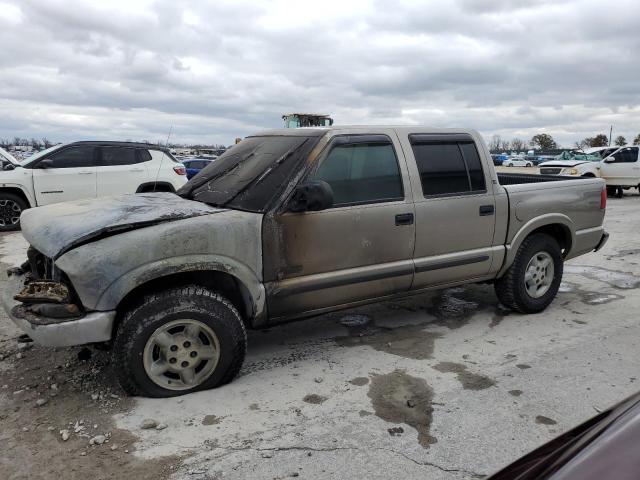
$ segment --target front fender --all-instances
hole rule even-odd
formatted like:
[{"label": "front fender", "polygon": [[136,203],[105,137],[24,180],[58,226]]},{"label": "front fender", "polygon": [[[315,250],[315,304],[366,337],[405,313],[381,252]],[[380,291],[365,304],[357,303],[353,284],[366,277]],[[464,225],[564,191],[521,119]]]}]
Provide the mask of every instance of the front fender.
[{"label": "front fender", "polygon": [[570,238],[570,244],[565,252],[565,256],[569,253],[571,246],[575,244],[575,228],[573,223],[569,217],[565,215],[557,213],[540,215],[526,222],[516,233],[511,240],[506,246],[506,255],[503,265],[498,274],[500,278],[512,264],[515,259],[516,254],[520,246],[524,240],[528,236],[534,231],[545,226],[556,225],[561,225]]},{"label": "front fender", "polygon": [[104,291],[97,300],[94,306],[85,304],[85,307],[101,311],[115,309],[125,296],[137,287],[151,281],[178,273],[202,271],[214,271],[226,273],[237,279],[247,290],[250,296],[254,312],[258,316],[264,311],[265,301],[264,287],[252,270],[246,265],[234,259],[217,255],[199,255],[186,255],[169,258],[142,265],[130,271],[113,281]]}]

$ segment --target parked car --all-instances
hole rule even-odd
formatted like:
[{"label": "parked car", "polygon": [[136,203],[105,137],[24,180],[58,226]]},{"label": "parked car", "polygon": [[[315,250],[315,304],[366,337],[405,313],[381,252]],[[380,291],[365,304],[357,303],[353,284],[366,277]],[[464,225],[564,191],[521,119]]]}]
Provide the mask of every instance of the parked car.
[{"label": "parked car", "polygon": [[186,183],[186,174],[184,166],[176,161],[166,149],[154,145],[126,142],[85,141],[57,145],[35,154],[21,162],[13,161],[0,171],[0,231],[14,230],[20,227],[20,214],[27,208],[72,200],[86,199],[125,193],[156,191],[175,191]]},{"label": "parked car", "polygon": [[186,173],[187,179],[190,179],[211,163],[213,161],[212,159],[196,158],[192,158],[190,159],[186,159],[182,161],[186,169]]},{"label": "parked car", "polygon": [[488,480],[635,480],[639,478],[640,468],[640,394],[636,394],[622,402],[538,448],[491,476]]},{"label": "parked car", "polygon": [[382,126],[281,129],[247,137],[177,192],[130,195],[47,206],[23,212],[23,235],[30,245],[28,262],[11,273],[2,301],[10,317],[35,341],[52,347],[111,341],[115,371],[126,392],[162,398],[229,383],[240,369],[246,352],[246,327],[259,328],[359,305],[465,283],[493,282],[501,304],[520,313],[542,312],[554,298],[561,282],[564,261],[601,248],[608,239],[602,225],[607,201],[603,180],[496,173],[487,148],[477,131]]},{"label": "parked car", "polygon": [[525,159],[526,158],[520,157],[510,157],[502,163],[503,166],[512,167],[533,167],[533,161]]},{"label": "parked car", "polygon": [[640,175],[639,146],[628,145],[621,147],[598,147],[571,154],[566,152],[559,158],[540,164],[540,173],[548,175],[560,175],[590,177],[599,177],[605,179],[609,193],[616,193],[621,197],[623,189],[640,188]]},{"label": "parked car", "polygon": [[3,168],[7,165],[18,165],[19,161],[10,153],[1,147],[0,148],[0,169],[5,169]]}]

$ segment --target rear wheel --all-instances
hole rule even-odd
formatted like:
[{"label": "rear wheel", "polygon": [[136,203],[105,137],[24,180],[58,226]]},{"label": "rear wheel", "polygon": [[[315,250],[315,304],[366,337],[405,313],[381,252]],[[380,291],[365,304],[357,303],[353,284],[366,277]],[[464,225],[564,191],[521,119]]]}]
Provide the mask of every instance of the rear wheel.
[{"label": "rear wheel", "polygon": [[12,193],[0,193],[0,231],[8,231],[17,230],[20,226],[20,215],[28,206],[22,198]]},{"label": "rear wheel", "polygon": [[536,313],[545,309],[556,296],[562,278],[563,268],[562,252],[558,243],[555,239],[548,235],[539,233],[531,235],[525,239],[519,248],[513,263],[504,276],[496,281],[494,287],[499,300],[504,306],[523,313]]},{"label": "rear wheel", "polygon": [[201,287],[192,285],[167,290],[143,297],[140,303],[126,312],[117,330],[113,348],[114,366],[120,383],[128,394],[153,397],[168,397],[216,387],[229,382],[237,375],[245,356],[247,341],[243,321],[234,306],[222,295]]}]

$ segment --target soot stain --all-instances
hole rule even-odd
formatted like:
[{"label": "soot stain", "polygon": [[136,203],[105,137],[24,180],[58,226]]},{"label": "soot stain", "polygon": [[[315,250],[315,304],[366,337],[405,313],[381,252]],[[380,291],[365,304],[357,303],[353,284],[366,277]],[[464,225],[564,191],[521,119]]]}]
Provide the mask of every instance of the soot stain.
[{"label": "soot stain", "polygon": [[390,327],[378,326],[373,321],[369,323],[347,327],[349,335],[335,338],[336,343],[341,346],[350,347],[366,345],[376,350],[406,358],[423,360],[432,358],[435,340],[442,337],[442,334],[425,330],[425,324]]},{"label": "soot stain", "polygon": [[316,394],[309,394],[304,397],[303,396],[303,401],[307,403],[317,405],[321,404],[328,399],[326,397]]},{"label": "soot stain", "polygon": [[529,365],[525,364],[517,364],[516,367],[522,370],[533,368]]},{"label": "soot stain", "polygon": [[539,415],[535,417],[535,421],[537,424],[550,425],[556,425],[557,423],[556,421],[548,417],[540,415]]},{"label": "soot stain", "polygon": [[441,362],[434,366],[434,368],[439,371],[445,373],[455,373],[463,388],[467,390],[481,390],[492,387],[496,384],[496,381],[484,375],[474,373],[467,371],[467,367],[465,365],[452,362]]},{"label": "soot stain", "polygon": [[369,379],[366,377],[357,377],[349,381],[350,384],[357,386],[363,386],[369,383]]},{"label": "soot stain", "polygon": [[374,376],[369,387],[368,396],[371,400],[376,416],[387,422],[397,424],[405,424],[415,429],[418,433],[418,442],[423,448],[427,448],[438,441],[430,435],[433,410],[432,404],[433,398],[433,391],[425,380],[408,375],[405,371],[397,369],[388,374]]},{"label": "soot stain", "polygon": [[524,392],[522,390],[514,389],[515,390],[510,390],[508,393],[513,396],[518,397]]}]

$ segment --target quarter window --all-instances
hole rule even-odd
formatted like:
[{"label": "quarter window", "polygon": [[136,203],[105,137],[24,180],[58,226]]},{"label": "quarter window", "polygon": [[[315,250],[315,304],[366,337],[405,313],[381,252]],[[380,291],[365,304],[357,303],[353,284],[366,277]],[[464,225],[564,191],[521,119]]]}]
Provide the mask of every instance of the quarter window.
[{"label": "quarter window", "polygon": [[52,162],[54,168],[72,168],[91,167],[95,166],[94,153],[94,146],[78,145],[80,146],[73,146],[54,153],[49,158]]},{"label": "quarter window", "polygon": [[134,164],[140,161],[136,155],[136,151],[134,148],[116,147],[102,147],[102,160],[101,164],[104,166],[121,166]]},{"label": "quarter window", "polygon": [[419,136],[409,136],[420,175],[423,192],[424,196],[432,196],[458,194],[463,194],[473,192],[481,192],[486,190],[485,179],[477,149],[472,141],[422,141]]},{"label": "quarter window", "polygon": [[393,146],[387,137],[379,136],[385,140],[368,143],[354,143],[338,144],[331,149],[315,174],[314,179],[326,181],[333,189],[334,206],[341,206],[395,201],[404,199],[402,182],[397,160]]}]

